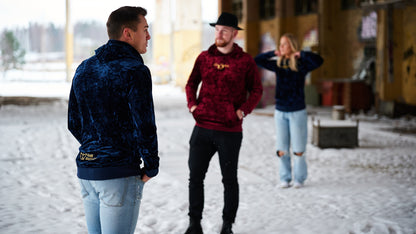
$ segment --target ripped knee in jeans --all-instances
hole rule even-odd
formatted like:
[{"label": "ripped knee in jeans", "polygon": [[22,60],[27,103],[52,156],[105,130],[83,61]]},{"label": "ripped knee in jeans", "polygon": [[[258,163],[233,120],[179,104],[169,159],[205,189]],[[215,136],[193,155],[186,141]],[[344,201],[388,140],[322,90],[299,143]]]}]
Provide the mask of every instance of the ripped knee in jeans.
[{"label": "ripped knee in jeans", "polygon": [[276,153],[278,157],[283,157],[281,156],[285,155],[285,152],[280,150],[277,150]]},{"label": "ripped knee in jeans", "polygon": [[293,154],[300,157],[303,156],[303,152],[297,153],[296,152]]}]

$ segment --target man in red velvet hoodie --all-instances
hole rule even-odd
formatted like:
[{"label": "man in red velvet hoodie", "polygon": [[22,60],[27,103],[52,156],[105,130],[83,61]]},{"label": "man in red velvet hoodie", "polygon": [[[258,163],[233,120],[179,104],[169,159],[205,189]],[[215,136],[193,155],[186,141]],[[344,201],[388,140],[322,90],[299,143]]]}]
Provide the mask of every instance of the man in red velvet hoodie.
[{"label": "man in red velvet hoodie", "polygon": [[[235,220],[239,201],[239,187],[237,177],[238,158],[242,139],[242,128],[243,118],[253,110],[261,98],[263,90],[257,67],[252,57],[243,51],[234,41],[239,30],[237,17],[229,13],[222,13],[216,23],[209,24],[215,27],[215,43],[207,51],[203,51],[197,58],[186,86],[186,91],[188,107],[196,122],[195,126],[190,139],[190,149],[188,165],[190,170],[189,187],[189,208],[190,224],[185,234],[198,234],[202,233],[201,221],[204,204],[204,179],[212,156],[218,151],[224,189],[224,199],[222,234],[232,233],[231,227]],[[201,87],[198,94],[198,87],[201,82]]]}]

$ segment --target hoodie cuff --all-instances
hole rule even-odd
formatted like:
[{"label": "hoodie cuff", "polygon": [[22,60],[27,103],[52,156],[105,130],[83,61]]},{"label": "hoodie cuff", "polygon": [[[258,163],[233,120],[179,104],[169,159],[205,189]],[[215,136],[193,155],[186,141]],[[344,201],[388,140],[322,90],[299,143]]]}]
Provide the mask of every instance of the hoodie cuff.
[{"label": "hoodie cuff", "polygon": [[148,177],[154,177],[158,174],[159,170],[160,169],[155,169],[147,170],[149,169],[144,169],[145,173]]}]

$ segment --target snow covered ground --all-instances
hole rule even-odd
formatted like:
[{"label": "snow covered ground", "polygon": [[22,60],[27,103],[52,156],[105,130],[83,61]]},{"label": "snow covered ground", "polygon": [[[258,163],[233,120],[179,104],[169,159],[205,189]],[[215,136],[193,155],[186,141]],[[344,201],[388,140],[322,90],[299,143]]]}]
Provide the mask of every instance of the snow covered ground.
[{"label": "snow covered ground", "polygon": [[[416,234],[416,134],[416,117],[406,117],[398,119],[361,115],[350,117],[359,120],[359,148],[321,149],[311,144],[312,125],[309,120],[309,143],[307,147],[307,156],[309,175],[306,186],[300,189],[278,189],[278,162],[275,156],[273,106],[263,109],[258,109],[244,120],[244,136],[239,163],[240,205],[233,229],[236,234],[327,234],[339,233],[352,234],[366,233],[383,234]],[[53,81],[47,83],[13,82],[7,80],[0,83],[0,96],[15,96],[26,91],[32,96],[59,97],[64,100],[51,103],[25,106],[7,105],[0,106],[0,233],[86,233],[85,220],[76,173],[75,156],[79,145],[66,129],[66,112],[69,83]],[[146,183],[136,233],[147,234],[170,234],[183,233],[188,225],[188,208],[187,169],[188,142],[194,122],[186,107],[184,93],[178,88],[168,85],[154,85],[154,93],[161,162],[160,175]],[[222,222],[221,213],[223,201],[219,162],[215,156],[211,163],[205,185],[206,200],[202,225],[206,234],[219,233]],[[307,108],[323,121],[331,119],[331,110],[327,108]]]}]

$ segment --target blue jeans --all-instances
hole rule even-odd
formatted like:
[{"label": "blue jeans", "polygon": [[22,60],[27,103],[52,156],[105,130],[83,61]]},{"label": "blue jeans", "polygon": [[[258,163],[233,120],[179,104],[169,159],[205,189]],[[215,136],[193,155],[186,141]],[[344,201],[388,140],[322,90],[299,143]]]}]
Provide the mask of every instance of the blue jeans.
[{"label": "blue jeans", "polygon": [[80,179],[81,192],[83,200],[88,230],[88,234],[103,233],[114,233],[121,234],[134,233],[137,222],[144,183],[139,176],[134,176],[130,177],[105,180],[86,180]]},{"label": "blue jeans", "polygon": [[305,108],[303,110],[291,112],[283,112],[275,109],[275,115],[274,115],[276,127],[276,141],[277,155],[279,151],[283,151],[284,155],[279,157],[279,170],[280,180],[283,182],[290,182],[292,179],[292,172],[290,150],[291,146],[294,161],[293,165],[294,169],[294,181],[303,184],[307,177],[307,165],[305,155],[307,140],[307,113]]}]

